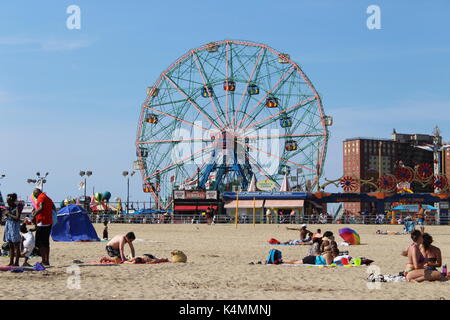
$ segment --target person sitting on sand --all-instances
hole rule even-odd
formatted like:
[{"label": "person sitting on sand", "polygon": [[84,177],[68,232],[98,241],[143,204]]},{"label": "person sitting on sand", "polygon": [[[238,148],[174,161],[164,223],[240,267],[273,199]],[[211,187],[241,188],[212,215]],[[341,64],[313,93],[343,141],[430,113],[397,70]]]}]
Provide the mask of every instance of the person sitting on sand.
[{"label": "person sitting on sand", "polygon": [[293,240],[295,241],[293,242],[307,242],[311,241],[313,234],[311,231],[307,230],[307,226],[308,225],[304,224],[300,227],[302,228],[294,228],[286,227],[287,230],[299,231],[300,233],[300,237],[298,241]]},{"label": "person sitting on sand", "polygon": [[335,258],[339,255],[339,250],[333,234],[331,231],[326,231],[323,235],[322,240],[322,244],[321,242],[320,248],[322,255],[328,265],[332,263]]},{"label": "person sitting on sand", "polygon": [[305,257],[301,260],[283,260],[284,265],[285,264],[315,264],[316,258],[316,257],[321,255],[320,247],[322,242],[322,238],[316,237],[318,238],[313,238],[313,243],[309,249],[308,252],[307,256]]},{"label": "person sitting on sand", "polygon": [[322,238],[323,236],[321,232],[321,229],[317,229],[316,233],[313,235],[313,240],[316,238]]},{"label": "person sitting on sand", "polygon": [[414,230],[411,234],[411,238],[413,243],[406,248],[401,254],[408,257],[408,262],[405,268],[404,275],[408,281],[414,281],[414,278],[418,277],[416,273],[410,274],[415,270],[424,269],[425,265],[425,258],[420,250],[420,247],[423,242],[423,238],[422,233],[418,230]]},{"label": "person sitting on sand", "polygon": [[424,259],[424,268],[415,270],[408,272],[406,277],[408,281],[415,282],[445,280],[445,278],[442,278],[441,274],[436,268],[441,267],[442,263],[442,257],[440,249],[432,245],[433,240],[432,236],[425,232],[422,236],[423,241],[419,248],[420,252]]},{"label": "person sitting on sand", "polygon": [[132,243],[136,238],[134,233],[133,232],[129,232],[125,235],[117,235],[111,239],[108,243],[106,247],[106,251],[107,251],[109,257],[118,257],[123,261],[127,260],[124,253],[124,248],[125,244],[128,244],[130,248],[131,252],[131,255],[132,259],[135,255],[135,252],[134,247]]}]

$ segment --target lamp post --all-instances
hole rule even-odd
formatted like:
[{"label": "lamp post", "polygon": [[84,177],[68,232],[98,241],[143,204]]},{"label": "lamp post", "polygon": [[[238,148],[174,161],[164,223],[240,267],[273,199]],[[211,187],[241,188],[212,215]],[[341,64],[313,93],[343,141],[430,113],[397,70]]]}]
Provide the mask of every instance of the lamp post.
[{"label": "lamp post", "polygon": [[37,176],[36,179],[27,179],[27,183],[31,183],[35,184],[35,185],[38,189],[40,185],[41,192],[42,191],[44,191],[44,185],[47,181],[46,179],[49,174],[48,172],[43,176],[41,176],[40,172],[37,172],[36,175]]},{"label": "lamp post", "polygon": [[83,185],[84,191],[84,206],[86,210],[87,208],[87,203],[86,199],[87,193],[87,177],[89,177],[94,173],[91,171],[80,171],[79,173],[80,177],[84,177],[84,187]]},{"label": "lamp post", "polygon": [[122,174],[125,177],[127,177],[127,200],[126,204],[127,214],[129,210],[129,185],[130,177],[132,177],[135,173],[135,171],[130,172],[126,171],[123,171]]},{"label": "lamp post", "polygon": [[[0,205],[4,205],[3,198],[0,190]],[[6,177],[6,175],[4,174],[0,174],[0,180]]]}]

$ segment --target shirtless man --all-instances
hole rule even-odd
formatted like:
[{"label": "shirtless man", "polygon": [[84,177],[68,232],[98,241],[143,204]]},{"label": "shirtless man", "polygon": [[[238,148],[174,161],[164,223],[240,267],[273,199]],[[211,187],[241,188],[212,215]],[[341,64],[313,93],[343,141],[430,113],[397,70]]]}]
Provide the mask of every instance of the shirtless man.
[{"label": "shirtless man", "polygon": [[132,259],[135,255],[135,252],[134,247],[132,243],[136,238],[134,232],[130,232],[125,235],[117,235],[111,239],[108,243],[106,247],[106,250],[109,256],[114,258],[115,257],[119,257],[122,261],[126,261],[127,259],[125,256],[124,251],[124,247],[127,242],[131,250],[131,255]]},{"label": "shirtless man", "polygon": [[425,225],[425,211],[421,204],[418,205],[419,209],[417,213],[417,222],[420,228],[420,230],[422,234],[424,233]]},{"label": "shirtless man", "polygon": [[300,238],[299,238],[301,242],[308,242],[312,240],[313,234],[311,231],[307,230],[307,226],[308,225],[304,224],[300,227],[302,228],[292,228],[288,227],[285,229],[289,230],[298,231],[300,232]]}]

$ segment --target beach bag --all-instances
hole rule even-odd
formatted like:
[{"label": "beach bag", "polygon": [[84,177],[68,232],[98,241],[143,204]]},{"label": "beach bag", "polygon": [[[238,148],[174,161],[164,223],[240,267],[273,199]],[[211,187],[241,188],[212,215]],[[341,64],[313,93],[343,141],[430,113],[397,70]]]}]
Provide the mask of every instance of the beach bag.
[{"label": "beach bag", "polygon": [[171,252],[172,258],[172,263],[186,263],[187,261],[187,256],[181,251],[179,250],[175,250]]},{"label": "beach bag", "polygon": [[55,226],[57,222],[57,214],[56,210],[52,209],[52,226]]},{"label": "beach bag", "polygon": [[275,249],[271,249],[269,252],[268,257],[266,261],[266,264],[281,264],[282,262],[282,252],[279,250]]}]

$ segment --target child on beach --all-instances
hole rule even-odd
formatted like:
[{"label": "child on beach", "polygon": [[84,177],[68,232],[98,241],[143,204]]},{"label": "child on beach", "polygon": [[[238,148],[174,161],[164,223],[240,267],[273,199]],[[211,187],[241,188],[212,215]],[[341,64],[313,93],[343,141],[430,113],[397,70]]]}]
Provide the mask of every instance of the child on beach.
[{"label": "child on beach", "polygon": [[35,240],[34,235],[33,235],[31,230],[28,230],[26,225],[27,224],[23,223],[20,228],[20,230],[22,238],[22,243],[21,256],[25,259],[23,263],[23,266],[31,266],[28,262],[29,259],[35,247]]},{"label": "child on beach", "polygon": [[7,204],[8,206],[6,210],[3,210],[3,214],[6,218],[3,241],[9,243],[10,255],[10,262],[8,266],[19,266],[20,250],[20,243],[21,239],[20,230],[20,221],[21,209],[17,203],[17,194],[13,193],[14,194],[8,194],[7,199]]},{"label": "child on beach", "polygon": [[127,260],[124,253],[124,248],[125,244],[128,244],[130,248],[131,252],[131,258],[135,258],[135,252],[134,247],[132,243],[136,238],[134,233],[133,232],[129,232],[125,235],[117,235],[111,239],[108,243],[106,247],[106,250],[109,256],[113,258],[117,257],[121,259],[121,261],[123,261]]},{"label": "child on beach", "polygon": [[108,222],[106,219],[103,224],[104,224],[103,237],[104,240],[108,240]]}]

